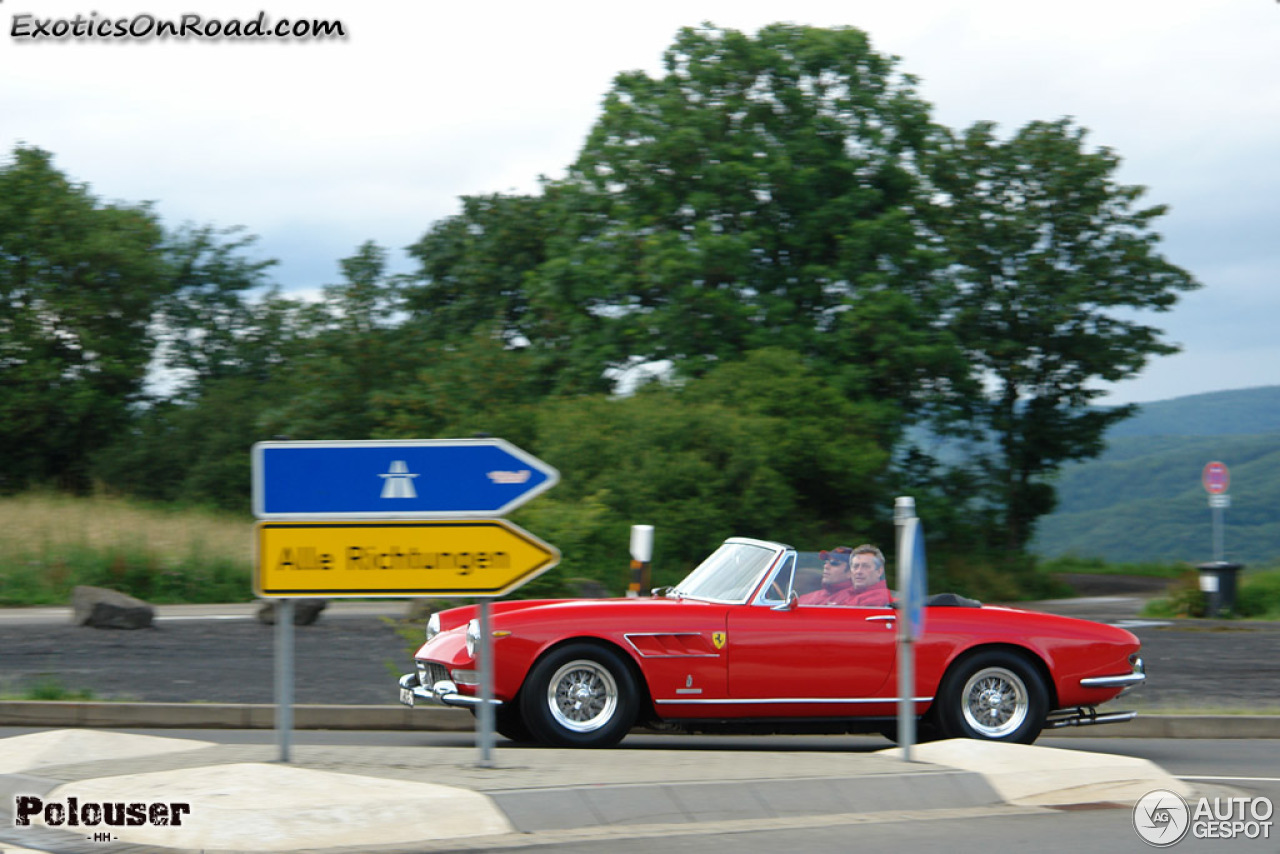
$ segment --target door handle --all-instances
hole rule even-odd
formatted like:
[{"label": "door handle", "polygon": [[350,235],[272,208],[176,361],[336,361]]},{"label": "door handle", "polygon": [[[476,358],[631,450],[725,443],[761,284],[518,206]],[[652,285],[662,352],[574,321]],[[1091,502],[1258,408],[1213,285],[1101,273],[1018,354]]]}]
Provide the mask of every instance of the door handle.
[{"label": "door handle", "polygon": [[866,617],[865,620],[869,622],[876,621],[892,621],[896,620],[896,614],[891,614],[889,615],[878,615]]}]

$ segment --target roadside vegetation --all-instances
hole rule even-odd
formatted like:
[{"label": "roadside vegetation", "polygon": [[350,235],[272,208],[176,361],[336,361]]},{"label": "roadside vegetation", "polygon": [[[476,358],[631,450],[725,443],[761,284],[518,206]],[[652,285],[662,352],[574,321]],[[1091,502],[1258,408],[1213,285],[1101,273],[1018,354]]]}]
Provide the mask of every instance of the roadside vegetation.
[{"label": "roadside vegetation", "polygon": [[70,702],[92,702],[100,700],[91,690],[86,688],[68,688],[54,676],[42,675],[24,686],[12,688],[7,684],[0,686],[0,701]]},{"label": "roadside vegetation", "polygon": [[1187,572],[1188,566],[1184,563],[1152,561],[1148,562],[1108,562],[1098,557],[1083,557],[1069,555],[1040,561],[1037,565],[1040,572],[1048,575],[1071,574],[1102,575],[1122,575],[1176,579]]},{"label": "roadside vegetation", "polygon": [[232,514],[193,509],[174,509],[105,496],[75,497],[46,492],[33,492],[0,499],[0,606],[68,604],[72,588],[78,585],[104,586],[156,603],[247,601],[251,599],[252,524]]},{"label": "roadside vegetation", "polygon": [[[1235,617],[1251,619],[1280,620],[1280,568],[1265,569],[1246,569],[1237,576],[1237,591],[1234,612]],[[1144,609],[1143,616],[1162,618],[1190,617],[1197,618],[1206,616],[1206,597],[1200,588],[1199,572],[1193,569],[1182,573],[1170,587],[1167,596],[1151,600]]]}]

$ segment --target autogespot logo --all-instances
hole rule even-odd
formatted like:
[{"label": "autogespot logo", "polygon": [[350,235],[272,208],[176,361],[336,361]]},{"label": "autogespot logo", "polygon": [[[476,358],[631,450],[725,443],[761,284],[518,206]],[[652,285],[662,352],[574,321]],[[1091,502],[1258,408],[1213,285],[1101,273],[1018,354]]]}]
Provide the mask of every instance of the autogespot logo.
[{"label": "autogespot logo", "polygon": [[1133,812],[1133,825],[1144,842],[1157,847],[1165,847],[1177,844],[1186,834],[1190,825],[1190,811],[1185,801],[1177,793],[1158,789],[1145,794],[1135,805]]}]

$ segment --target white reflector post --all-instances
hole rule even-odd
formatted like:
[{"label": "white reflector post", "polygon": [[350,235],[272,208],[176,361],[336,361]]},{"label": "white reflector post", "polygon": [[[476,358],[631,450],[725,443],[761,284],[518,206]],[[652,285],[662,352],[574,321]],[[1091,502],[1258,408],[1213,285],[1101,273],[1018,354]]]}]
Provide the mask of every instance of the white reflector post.
[{"label": "white reflector post", "polygon": [[654,526],[650,525],[633,525],[631,529],[630,546],[632,578],[626,596],[633,598],[639,597],[642,590],[648,589],[650,564],[652,558]]}]

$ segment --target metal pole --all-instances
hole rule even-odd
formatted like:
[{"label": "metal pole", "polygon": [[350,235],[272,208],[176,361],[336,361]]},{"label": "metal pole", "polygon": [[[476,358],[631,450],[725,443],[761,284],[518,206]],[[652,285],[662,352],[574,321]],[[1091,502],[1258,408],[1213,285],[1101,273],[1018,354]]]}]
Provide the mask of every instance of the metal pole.
[{"label": "metal pole", "polygon": [[914,683],[914,648],[906,605],[911,588],[914,556],[907,552],[913,550],[914,532],[910,523],[916,519],[914,499],[909,497],[898,497],[895,502],[895,525],[898,537],[896,553],[898,560],[898,584],[899,610],[897,615],[898,717],[898,740],[904,762],[912,762],[912,748],[915,742]]},{"label": "metal pole", "polygon": [[485,768],[494,767],[491,756],[494,738],[493,677],[492,633],[490,627],[490,609],[488,600],[480,600],[479,607],[480,644],[477,649],[479,670],[481,703],[477,714],[479,758],[478,765]]},{"label": "metal pole", "polygon": [[292,710],[294,674],[294,601],[290,599],[277,600],[275,607],[275,649],[276,667],[275,671],[276,729],[281,762],[290,762],[291,735],[293,720]]},{"label": "metal pole", "polygon": [[1224,558],[1223,531],[1223,509],[1220,503],[1215,503],[1212,509],[1213,527],[1213,550],[1215,562],[1222,562]]}]

